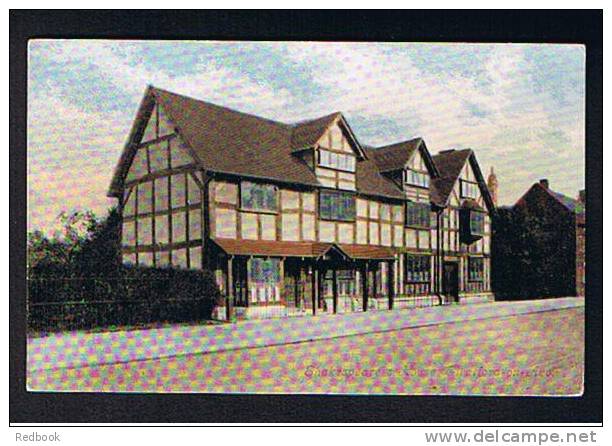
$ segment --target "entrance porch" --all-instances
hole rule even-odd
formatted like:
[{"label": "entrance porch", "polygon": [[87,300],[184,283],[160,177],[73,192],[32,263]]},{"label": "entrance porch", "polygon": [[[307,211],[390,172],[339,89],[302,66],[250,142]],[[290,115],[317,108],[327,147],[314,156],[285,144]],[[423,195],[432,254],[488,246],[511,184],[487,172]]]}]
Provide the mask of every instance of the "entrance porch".
[{"label": "entrance porch", "polygon": [[375,248],[364,246],[321,243],[264,241],[254,241],[214,239],[217,250],[215,258],[218,283],[226,298],[223,314],[217,315],[224,319],[238,318],[243,319],[347,313],[381,309],[392,309],[394,300],[394,279],[395,257],[390,248]]}]

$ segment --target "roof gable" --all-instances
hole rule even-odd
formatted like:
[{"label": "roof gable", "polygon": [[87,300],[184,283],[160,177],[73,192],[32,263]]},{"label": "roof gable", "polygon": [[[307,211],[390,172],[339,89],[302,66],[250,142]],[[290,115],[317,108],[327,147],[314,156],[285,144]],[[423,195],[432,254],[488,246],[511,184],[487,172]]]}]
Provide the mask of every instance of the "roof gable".
[{"label": "roof gable", "polygon": [[421,155],[431,176],[437,176],[439,173],[423,139],[421,137],[377,148],[371,152],[380,172],[385,173],[392,172],[406,168],[416,155],[417,151]]},{"label": "roof gable", "polygon": [[176,124],[179,133],[198,158],[202,168],[216,172],[263,178],[284,182],[293,182],[311,185],[317,185],[315,174],[305,164],[295,157],[291,156],[291,140],[292,126],[236,111],[162,90],[154,89],[155,95]]},{"label": "roof gable", "polygon": [[291,137],[291,144],[293,151],[300,151],[305,149],[309,149],[315,146],[325,132],[332,124],[341,113],[333,113],[319,118],[318,118],[297,123],[293,125]]},{"label": "roof gable", "polygon": [[313,148],[317,145],[324,146],[330,148],[326,141],[329,134],[335,130],[339,130],[357,156],[362,159],[367,158],[366,154],[343,115],[339,111],[335,113],[311,120],[300,122],[292,125],[291,145],[294,152],[298,152],[304,150]]},{"label": "roof gable", "polygon": [[[138,151],[138,147],[155,140],[175,134],[175,126],[173,120],[165,113],[163,105],[159,103],[151,92],[151,88],[148,88],[138,110],[129,135],[119,160],[116,166],[108,193],[109,196],[119,196],[125,180],[130,180],[130,172],[135,169],[131,178],[146,170],[146,160],[143,160],[143,152]],[[183,156],[185,164],[199,162],[192,151],[184,143],[179,143],[180,147],[173,156]]]},{"label": "roof gable", "polygon": [[515,204],[515,206],[521,206],[533,194],[539,192],[544,192],[544,196],[549,198],[554,203],[561,206],[569,212],[579,215],[585,213],[585,207],[583,203],[578,200],[567,196],[558,192],[554,191],[538,182],[532,185],[528,190]]},{"label": "roof gable", "polygon": [[469,161],[485,203],[489,212],[494,211],[495,207],[491,196],[474,153],[471,149],[455,150],[454,149],[440,152],[432,157],[440,174],[440,176],[432,181],[432,201],[437,205],[443,207],[447,206],[454,187],[458,180],[465,165]]},{"label": "roof gable", "polygon": [[302,159],[293,155],[295,147],[316,143],[332,124],[339,123],[361,155],[357,168],[357,188],[365,193],[400,198],[401,194],[379,174],[375,164],[368,161],[366,152],[361,146],[343,116],[338,112],[318,119],[296,124],[287,124],[240,112],[149,86],[142,100],[127,141],[115,171],[108,196],[119,196],[125,174],[133,156],[133,146],[139,144],[155,105],[159,104],[181,141],[185,145],[196,162],[202,169],[218,173],[317,187],[319,183],[313,170]]}]

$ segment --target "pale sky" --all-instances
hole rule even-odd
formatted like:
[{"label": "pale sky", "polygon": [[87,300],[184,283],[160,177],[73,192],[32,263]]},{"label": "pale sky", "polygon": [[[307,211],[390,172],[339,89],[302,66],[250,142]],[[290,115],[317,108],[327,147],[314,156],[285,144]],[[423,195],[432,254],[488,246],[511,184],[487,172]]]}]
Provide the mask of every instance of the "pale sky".
[{"label": "pale sky", "polygon": [[361,143],[369,145],[384,145],[421,136],[433,154],[448,148],[473,148],[486,176],[493,165],[500,183],[500,204],[512,204],[539,178],[549,178],[551,188],[574,198],[584,185],[584,151],[585,49],[578,45],[493,45],[453,44],[262,42],[156,42],[85,40],[35,40],[30,42],[28,101],[28,229],[51,230],[61,210],[91,209],[102,216],[115,200],[106,198],[106,191],[146,86],[151,85],[287,123],[342,111]]}]

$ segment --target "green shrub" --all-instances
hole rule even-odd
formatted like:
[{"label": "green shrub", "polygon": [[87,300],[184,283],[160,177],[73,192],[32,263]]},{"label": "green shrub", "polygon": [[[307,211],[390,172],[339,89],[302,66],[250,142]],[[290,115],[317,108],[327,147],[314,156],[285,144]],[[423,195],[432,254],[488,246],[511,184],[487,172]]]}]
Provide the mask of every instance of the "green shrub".
[{"label": "green shrub", "polygon": [[100,328],[167,322],[191,322],[211,319],[213,307],[221,297],[212,273],[208,271],[176,269],[171,267],[161,268],[122,265],[120,261],[119,216],[115,209],[111,209],[105,219],[97,219],[92,212],[78,212],[59,215],[64,229],[52,237],[48,237],[38,231],[28,234],[28,283],[27,310],[29,330],[41,332],[64,330]]}]

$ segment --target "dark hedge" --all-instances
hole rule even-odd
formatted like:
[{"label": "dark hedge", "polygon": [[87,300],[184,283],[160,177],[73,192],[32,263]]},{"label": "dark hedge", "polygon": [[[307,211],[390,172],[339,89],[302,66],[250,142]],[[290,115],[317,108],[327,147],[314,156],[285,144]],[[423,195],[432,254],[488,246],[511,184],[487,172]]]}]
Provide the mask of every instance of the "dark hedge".
[{"label": "dark hedge", "polygon": [[165,268],[123,266],[116,269],[117,273],[110,276],[86,277],[62,265],[52,265],[46,264],[44,270],[31,269],[28,280],[28,329],[32,332],[47,332],[63,330],[102,328],[169,322],[193,322],[211,319],[213,307],[221,297],[211,272]]}]

